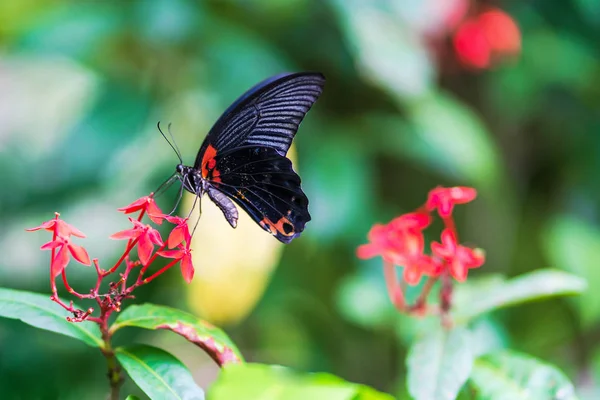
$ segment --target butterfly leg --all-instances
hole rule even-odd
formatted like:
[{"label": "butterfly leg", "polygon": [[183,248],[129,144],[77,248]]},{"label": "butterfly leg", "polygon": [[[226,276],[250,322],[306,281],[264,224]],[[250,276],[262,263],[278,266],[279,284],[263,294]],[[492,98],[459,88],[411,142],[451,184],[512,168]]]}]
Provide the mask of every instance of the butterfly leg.
[{"label": "butterfly leg", "polygon": [[199,213],[197,220],[192,231],[191,236],[193,236],[198,225],[201,217],[202,211],[202,201],[199,193],[196,196],[195,204],[197,200],[198,201]]},{"label": "butterfly leg", "polygon": [[178,178],[178,174],[173,174],[155,190],[154,195],[155,198],[162,194],[163,193],[171,186],[174,180]]},{"label": "butterfly leg", "polygon": [[181,201],[183,193],[184,188],[183,184],[182,184],[179,191],[178,198],[173,208],[169,213],[168,215],[172,215],[176,210]]}]

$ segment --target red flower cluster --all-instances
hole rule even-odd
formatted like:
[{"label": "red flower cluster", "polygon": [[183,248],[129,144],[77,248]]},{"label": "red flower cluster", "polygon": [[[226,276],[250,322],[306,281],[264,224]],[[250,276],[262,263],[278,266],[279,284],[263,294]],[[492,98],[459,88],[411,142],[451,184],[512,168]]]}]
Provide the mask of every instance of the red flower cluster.
[{"label": "red flower cluster", "polygon": [[[405,214],[394,219],[386,225],[374,225],[368,235],[370,243],[360,246],[357,250],[358,257],[364,259],[380,256],[388,263],[403,267],[403,279],[410,285],[417,285],[423,275],[436,278],[447,272],[455,279],[461,282],[466,279],[469,269],[480,267],[486,261],[482,249],[472,249],[459,244],[452,217],[453,205],[468,203],[476,198],[476,189],[464,187],[443,188],[439,187],[430,191],[428,198],[424,206],[416,212]],[[432,218],[430,213],[436,210],[445,223],[446,227],[441,236],[441,243],[431,242],[432,255],[424,254],[425,248],[423,230],[431,224]]]},{"label": "red flower cluster", "polygon": [[497,60],[518,55],[521,49],[521,33],[513,18],[502,10],[496,9],[490,9],[478,15],[463,22],[457,30],[453,39],[454,48],[461,62],[465,65],[473,68],[484,69],[490,67]]},{"label": "red flower cluster", "polygon": [[[65,268],[72,257],[81,264],[92,265],[87,252],[82,246],[72,243],[71,236],[86,238],[83,233],[59,218],[59,214],[55,213],[55,218],[27,231],[47,230],[53,232],[53,240],[41,246],[41,250],[51,250],[50,271],[51,275],[52,299],[74,314],[72,321],[91,320],[96,319],[89,316],[93,309],[83,312],[65,304],[58,298],[55,279],[61,274],[65,286],[70,293],[80,298],[96,299],[101,307],[104,315],[107,309],[118,310],[122,299],[130,297],[133,289],[154,279],[176,264],[180,262],[183,277],[188,284],[193,279],[194,267],[192,263],[190,244],[191,235],[189,231],[186,218],[175,217],[163,214],[151,195],[142,197],[129,205],[118,210],[128,214],[139,212],[138,219],[128,218],[134,227],[113,234],[110,238],[128,240],[124,253],[108,271],[100,269],[97,259],[92,260],[98,275],[96,286],[89,294],[79,294],[68,285]],[[124,261],[126,265],[125,273],[120,274],[119,282],[111,284],[111,292],[103,295],[98,293],[102,280],[116,271]],[[141,222],[145,213],[154,224],[161,224],[165,220],[175,225],[165,243],[162,239],[159,231],[150,225]],[[157,257],[169,259],[168,264],[145,279],[144,274]],[[130,272],[136,267],[141,265],[137,280],[127,287],[127,280]],[[131,261],[130,254],[137,246],[137,261]]]},{"label": "red flower cluster", "polygon": [[91,265],[90,259],[86,249],[71,242],[71,236],[75,236],[81,238],[86,238],[83,233],[71,225],[59,219],[59,215],[57,212],[54,219],[50,220],[35,228],[27,229],[27,231],[36,231],[42,229],[53,232],[53,240],[41,246],[41,250],[52,250],[51,271],[51,277],[55,278],[60,275],[70,261],[69,254],[76,260],[82,264],[87,265]]}]

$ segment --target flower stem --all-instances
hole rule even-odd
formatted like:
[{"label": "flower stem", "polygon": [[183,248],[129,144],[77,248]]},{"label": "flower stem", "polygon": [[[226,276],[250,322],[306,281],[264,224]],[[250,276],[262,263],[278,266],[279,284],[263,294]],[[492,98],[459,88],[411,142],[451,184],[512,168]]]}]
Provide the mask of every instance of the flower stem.
[{"label": "flower stem", "polygon": [[[160,275],[180,261],[180,259],[175,259],[169,263],[158,271],[154,273],[154,274],[147,278],[142,280],[141,283],[145,284],[148,283]],[[135,283],[137,285],[139,281]]]},{"label": "flower stem", "polygon": [[452,281],[447,271],[442,276],[442,286],[440,292],[440,303],[442,324],[446,329],[450,329],[452,326],[452,321],[449,312],[451,307],[452,301]]},{"label": "flower stem", "polygon": [[129,254],[140,238],[138,237],[133,240],[129,242],[123,254],[113,267],[103,273],[103,277],[109,275],[113,273],[117,270],[120,265]]},{"label": "flower stem", "polygon": [[391,263],[384,260],[384,275],[386,283],[388,294],[394,306],[401,312],[407,312],[406,302],[403,291],[398,281],[396,273],[395,266]]},{"label": "flower stem", "polygon": [[162,251],[166,246],[166,241],[151,257],[146,265],[141,267],[140,270],[137,282],[141,282],[144,274],[149,267],[158,256],[158,252]]},{"label": "flower stem", "polygon": [[121,375],[121,369],[119,365],[113,347],[112,349],[111,338],[112,338],[110,330],[108,328],[108,319],[110,312],[108,309],[105,313],[104,310],[100,318],[101,320],[99,324],[101,331],[104,344],[101,350],[107,361],[108,372],[107,374],[111,390],[110,393],[110,400],[119,400],[119,396],[120,388],[123,382],[123,378]]},{"label": "flower stem", "polygon": [[419,312],[426,312],[426,304],[428,296],[438,279],[437,277],[429,277],[425,283],[418,297],[413,305],[408,308],[412,311]]},{"label": "flower stem", "polygon": [[[50,269],[50,275],[51,289],[53,296],[57,297],[58,298],[55,277],[52,272],[52,266]],[[53,232],[53,236],[52,241],[55,241],[57,237],[58,232],[58,228],[57,226],[58,222],[54,222]],[[51,266],[55,258],[56,249],[54,246],[51,250]],[[60,214],[57,212],[55,212],[55,221],[58,221],[59,219]]]}]

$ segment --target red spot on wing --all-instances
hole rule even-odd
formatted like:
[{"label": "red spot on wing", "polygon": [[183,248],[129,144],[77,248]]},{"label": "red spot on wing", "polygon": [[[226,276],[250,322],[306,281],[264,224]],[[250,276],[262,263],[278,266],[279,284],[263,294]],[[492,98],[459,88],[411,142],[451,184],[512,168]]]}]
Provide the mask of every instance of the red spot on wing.
[{"label": "red spot on wing", "polygon": [[209,144],[203,156],[201,164],[201,173],[204,178],[213,182],[221,182],[220,175],[220,171],[215,168],[217,163],[215,158],[217,154],[217,149],[210,144]]},{"label": "red spot on wing", "polygon": [[217,151],[210,143],[204,153],[201,164],[201,168],[202,176],[206,179],[209,175],[209,170],[212,170],[216,164],[215,155],[216,157]]},{"label": "red spot on wing", "polygon": [[[262,227],[266,229],[271,233],[275,235],[278,233],[284,236],[288,237],[294,235],[295,231],[293,225],[290,220],[285,217],[281,217],[277,222],[274,222],[265,217],[259,223]],[[284,223],[289,225],[288,232],[284,229]]]}]

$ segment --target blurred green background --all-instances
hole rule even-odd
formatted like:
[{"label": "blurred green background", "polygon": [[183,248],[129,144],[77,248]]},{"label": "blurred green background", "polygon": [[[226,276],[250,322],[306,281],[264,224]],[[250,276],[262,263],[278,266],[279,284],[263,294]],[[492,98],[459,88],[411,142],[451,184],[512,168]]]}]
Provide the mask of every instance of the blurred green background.
[{"label": "blurred green background", "polygon": [[[260,80],[283,71],[317,70],[327,77],[326,89],[303,123],[296,140],[297,167],[310,200],[312,219],[301,238],[285,248],[265,233],[268,244],[248,265],[240,237],[227,241],[231,228],[218,237],[222,252],[241,255],[233,266],[249,275],[212,290],[206,271],[218,264],[219,252],[195,251],[196,282],[187,287],[176,269],[141,290],[136,299],[188,309],[223,326],[249,360],[287,365],[302,371],[327,371],[405,398],[405,352],[418,323],[397,315],[387,300],[379,260],[358,261],[353,253],[372,225],[419,207],[435,185],[471,185],[480,191],[477,201],[456,211],[462,240],[486,249],[488,262],[469,276],[475,278],[498,272],[510,276],[552,265],[588,279],[590,290],[580,298],[544,301],[498,312],[476,323],[486,346],[508,346],[557,364],[575,383],[582,398],[600,399],[600,216],[600,58],[600,2],[589,0],[470,1],[466,0],[212,0],[77,1],[53,0],[4,0],[0,4],[0,286],[48,293],[48,254],[37,249],[49,238],[23,230],[51,218],[55,210],[89,236],[82,244],[105,266],[116,260],[123,248],[107,236],[127,226],[127,220],[115,210],[155,189],[174,169],[177,159],[155,128],[157,121],[169,122],[186,161],[191,164],[208,128],[235,98]],[[102,398],[107,391],[104,360],[98,351],[68,338],[36,330],[14,320],[0,320],[0,391],[6,399]],[[167,333],[137,332],[116,337],[117,344],[133,339],[165,347],[183,359],[205,389],[218,372],[202,351]],[[68,270],[72,285],[85,292],[95,273],[72,262]],[[177,194],[173,190],[158,202],[168,210]],[[122,393],[141,393],[130,382]]]}]

